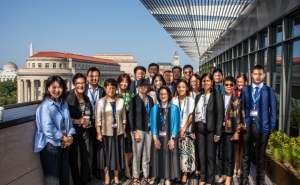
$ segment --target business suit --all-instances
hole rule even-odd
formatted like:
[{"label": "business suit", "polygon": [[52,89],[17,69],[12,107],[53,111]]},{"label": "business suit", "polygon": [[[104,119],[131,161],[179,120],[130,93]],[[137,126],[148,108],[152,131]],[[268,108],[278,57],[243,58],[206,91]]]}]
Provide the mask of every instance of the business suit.
[{"label": "business suit", "polygon": [[196,121],[196,116],[199,117],[199,116],[196,112],[197,105],[200,100],[201,96],[205,96],[203,92],[196,96],[194,114],[192,123],[192,127],[196,134],[196,144],[199,162],[200,161],[201,181],[210,184],[214,183],[215,160],[216,156],[215,149],[214,136],[221,136],[223,119],[224,115],[223,103],[223,99],[222,95],[218,93],[213,90],[210,94],[206,109],[205,123]]},{"label": "business suit", "polygon": [[[90,129],[90,136],[91,146],[89,147],[93,148],[92,153],[92,171],[94,175],[98,178],[100,178],[100,173],[99,175],[97,168],[98,170],[97,163],[97,155],[98,143],[96,139],[96,135],[95,123],[95,119],[92,119],[92,126]],[[105,96],[106,94],[105,90],[101,87],[98,84],[98,96],[97,98],[99,99]],[[93,103],[94,99],[90,97],[91,95],[89,91],[90,86],[88,83],[84,92],[85,96],[86,95],[89,97],[91,102]]]},{"label": "business suit", "polygon": [[135,80],[133,81],[132,81],[128,88],[128,90],[134,93],[135,94],[137,94],[138,93],[136,87],[136,85],[137,81]]},{"label": "business suit", "polygon": [[[73,142],[70,147],[70,153],[69,157],[70,163],[70,167],[73,181],[75,185],[87,184],[88,183],[89,175],[89,167],[90,153],[89,140],[90,130],[88,129],[83,128],[81,125],[73,124],[73,126],[76,132]],[[80,109],[79,103],[74,91],[73,89],[73,91],[69,91],[66,101],[67,101],[71,118],[74,119],[80,119],[82,116],[82,112]],[[92,109],[89,98],[85,95],[83,94],[84,101],[86,104],[84,105],[90,104],[90,112],[92,112]],[[81,167],[79,171],[78,158],[78,146],[80,151]]]},{"label": "business suit", "polygon": [[[139,94],[138,94],[132,98],[130,102],[129,109],[129,120],[131,127],[131,131],[134,132],[134,131],[138,132],[141,138],[141,142],[136,142],[133,132],[132,135],[133,157],[133,168],[132,166],[133,173],[133,177],[137,178],[139,177],[141,154],[142,156],[142,161],[143,173],[145,177],[149,176],[150,151],[151,147],[151,139],[152,141],[150,128],[148,124],[150,119],[150,115],[149,116],[147,112],[143,101]],[[150,114],[150,111],[154,104],[152,99],[151,97],[147,95],[149,103],[149,109],[150,107],[149,114]]]},{"label": "business suit", "polygon": [[256,103],[256,108],[258,115],[254,117],[250,116],[250,111],[253,110],[253,102],[252,97],[254,90],[255,92],[254,84],[247,86],[242,89],[242,94],[241,98],[244,105],[246,124],[247,128],[245,133],[242,134],[243,140],[243,144],[244,148],[243,153],[243,176],[242,174],[243,182],[248,182],[248,178],[250,167],[250,154],[251,146],[253,146],[253,142],[255,142],[256,164],[257,169],[256,172],[256,180],[257,184],[265,183],[265,174],[264,167],[265,153],[270,131],[273,130],[276,124],[276,98],[275,94],[274,89],[266,86],[261,83],[260,86],[261,93]]}]

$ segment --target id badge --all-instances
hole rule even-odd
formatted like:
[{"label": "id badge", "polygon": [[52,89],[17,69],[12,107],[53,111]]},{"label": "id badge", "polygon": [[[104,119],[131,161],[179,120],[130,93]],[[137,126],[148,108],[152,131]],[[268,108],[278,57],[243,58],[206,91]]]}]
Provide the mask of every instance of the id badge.
[{"label": "id badge", "polygon": [[183,133],[185,134],[181,137],[184,139],[186,138],[186,133]]},{"label": "id badge", "polygon": [[148,127],[150,127],[150,122],[148,122]]},{"label": "id badge", "polygon": [[117,123],[113,123],[115,124],[112,124],[112,128],[117,128]]},{"label": "id badge", "polygon": [[159,131],[159,136],[162,137],[166,137],[166,131]]},{"label": "id badge", "polygon": [[250,116],[254,117],[258,116],[258,111],[256,110],[250,110]]},{"label": "id badge", "polygon": [[225,126],[225,122],[223,122],[223,126]]}]

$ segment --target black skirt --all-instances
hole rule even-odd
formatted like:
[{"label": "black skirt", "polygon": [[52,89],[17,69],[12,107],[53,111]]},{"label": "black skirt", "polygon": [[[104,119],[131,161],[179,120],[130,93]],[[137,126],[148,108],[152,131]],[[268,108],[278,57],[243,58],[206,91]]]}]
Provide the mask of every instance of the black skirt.
[{"label": "black skirt", "polygon": [[103,135],[103,139],[102,142],[98,142],[98,149],[97,154],[98,168],[103,170],[106,166],[109,170],[119,170],[124,169],[125,155],[125,149],[124,136],[123,134],[119,135],[117,135],[117,128],[112,130],[114,130],[113,136],[107,136]]},{"label": "black skirt", "polygon": [[[170,150],[167,144],[170,138],[170,123],[169,121],[171,117],[169,113],[170,113],[170,107],[169,109],[165,125],[166,137],[159,137],[159,139],[161,143],[161,148],[159,149],[156,148],[154,142],[152,142],[151,159],[151,175],[154,177],[158,177],[162,179],[172,179],[179,178],[181,175],[180,162],[179,147],[178,140],[176,137],[174,146],[175,145],[173,150]],[[162,129],[162,126],[159,111],[157,114],[157,127],[158,131]],[[164,108],[163,111],[164,113]]]},{"label": "black skirt", "polygon": [[133,153],[132,144],[131,128],[130,125],[129,121],[128,112],[126,112],[126,133],[127,137],[123,140],[125,140],[125,153]]}]

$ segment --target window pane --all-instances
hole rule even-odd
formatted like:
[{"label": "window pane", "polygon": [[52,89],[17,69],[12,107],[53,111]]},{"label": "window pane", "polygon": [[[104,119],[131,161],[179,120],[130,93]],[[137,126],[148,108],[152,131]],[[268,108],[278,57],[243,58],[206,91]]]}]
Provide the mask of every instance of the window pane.
[{"label": "window pane", "polygon": [[261,44],[260,48],[263,48],[268,46],[268,35],[267,31],[265,31],[261,33]]},{"label": "window pane", "polygon": [[272,44],[274,44],[282,41],[282,24],[278,24],[280,25],[277,25],[273,27],[272,28]]},{"label": "window pane", "polygon": [[254,37],[252,38],[251,39],[251,51],[256,51],[257,49],[257,39],[258,38]]},{"label": "window pane", "polygon": [[300,71],[299,69],[300,65],[300,54],[299,50],[300,46],[300,41],[297,41],[291,44],[292,47],[289,47],[291,53],[292,67],[292,83],[291,102],[290,122],[290,126],[298,128],[299,123],[300,119],[300,75],[299,77]]},{"label": "window pane", "polygon": [[289,38],[294,37],[300,35],[300,13],[298,13],[298,14],[294,16],[289,19]]},{"label": "window pane", "polygon": [[247,54],[248,52],[248,41],[245,41],[243,44],[244,47],[243,54]]}]

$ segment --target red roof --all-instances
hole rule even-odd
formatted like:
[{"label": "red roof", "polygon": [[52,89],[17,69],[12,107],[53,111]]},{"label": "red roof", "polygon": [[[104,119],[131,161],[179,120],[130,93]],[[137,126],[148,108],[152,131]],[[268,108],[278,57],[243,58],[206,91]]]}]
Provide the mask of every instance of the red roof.
[{"label": "red roof", "polygon": [[90,61],[104,63],[116,65],[120,65],[118,63],[112,60],[106,59],[98,58],[87,56],[80,55],[76,54],[68,53],[55,52],[49,51],[41,51],[31,56],[30,58],[33,57],[45,57],[62,58],[66,58],[66,59],[70,58],[79,60]]}]

